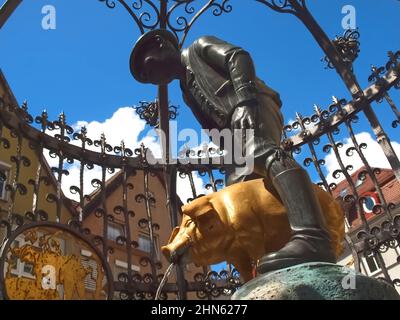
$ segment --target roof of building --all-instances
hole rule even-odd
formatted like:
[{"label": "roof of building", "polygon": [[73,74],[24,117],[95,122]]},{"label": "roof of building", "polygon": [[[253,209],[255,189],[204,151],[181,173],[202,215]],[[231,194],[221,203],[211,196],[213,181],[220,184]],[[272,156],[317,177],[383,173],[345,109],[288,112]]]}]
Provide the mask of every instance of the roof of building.
[{"label": "roof of building", "polygon": [[[364,193],[373,191],[376,189],[372,180],[370,176],[367,172],[366,167],[364,166],[355,171],[351,176],[352,181],[357,190],[358,194],[364,194]],[[374,172],[379,186],[381,187],[387,183],[395,178],[393,171],[389,169],[377,168],[372,168],[373,172]],[[338,183],[336,188],[332,193],[335,198],[339,197],[343,190],[348,189],[349,193],[352,193],[349,182],[345,179]]]}]

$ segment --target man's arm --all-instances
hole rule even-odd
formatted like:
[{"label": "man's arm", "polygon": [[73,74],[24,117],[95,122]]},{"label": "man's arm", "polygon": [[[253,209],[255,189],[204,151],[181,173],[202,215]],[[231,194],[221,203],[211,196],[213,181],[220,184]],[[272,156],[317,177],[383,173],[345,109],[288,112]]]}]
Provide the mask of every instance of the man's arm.
[{"label": "man's arm", "polygon": [[205,36],[200,38],[193,44],[196,51],[206,62],[229,75],[238,98],[238,106],[245,105],[253,105],[257,103],[257,97],[255,81],[256,75],[253,62],[248,52],[241,48],[228,43],[212,36]]}]

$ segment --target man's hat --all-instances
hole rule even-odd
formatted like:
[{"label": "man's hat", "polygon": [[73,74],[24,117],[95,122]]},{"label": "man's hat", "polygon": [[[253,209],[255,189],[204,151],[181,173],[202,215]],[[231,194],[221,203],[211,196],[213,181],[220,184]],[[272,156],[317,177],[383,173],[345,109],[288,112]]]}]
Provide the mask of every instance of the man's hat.
[{"label": "man's hat", "polygon": [[146,46],[149,42],[154,41],[157,36],[167,40],[173,44],[177,48],[179,48],[178,40],[173,33],[164,29],[157,29],[148,32],[142,35],[137,41],[132,51],[130,59],[130,69],[131,73],[136,80],[140,82],[144,82],[141,76],[142,61],[143,56]]}]

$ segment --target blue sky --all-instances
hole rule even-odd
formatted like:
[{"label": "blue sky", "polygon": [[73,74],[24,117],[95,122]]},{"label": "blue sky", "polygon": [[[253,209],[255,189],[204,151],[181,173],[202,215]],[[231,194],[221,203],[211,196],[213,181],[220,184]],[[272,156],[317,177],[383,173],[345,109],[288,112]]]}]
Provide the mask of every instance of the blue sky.
[{"label": "blue sky", "polygon": [[[81,121],[91,122],[95,121],[102,122],[111,117],[115,111],[121,107],[134,105],[143,100],[153,100],[158,92],[155,86],[136,83],[130,74],[128,62],[131,50],[140,32],[125,10],[119,4],[113,11],[97,0],[25,0],[0,32],[0,66],[19,101],[28,100],[30,110],[34,115],[46,108],[53,119],[64,110],[70,123]],[[322,51],[302,24],[292,15],[275,13],[254,0],[231,0],[233,11],[216,18],[209,13],[200,18],[191,31],[186,41],[186,46],[201,35],[211,34],[246,48],[252,55],[259,76],[280,93],[284,104],[282,109],[286,121],[293,119],[296,111],[306,115],[311,113],[313,104],[328,106],[332,95],[349,99],[349,94],[335,71],[325,69],[325,64],[319,60],[323,57]],[[398,31],[398,19],[400,15],[400,0],[336,0],[326,1],[308,0],[308,6],[331,39],[343,33],[341,22],[343,17],[342,8],[346,5],[353,5],[356,10],[357,26],[361,34],[361,53],[354,66],[361,85],[366,87],[371,64],[383,65],[387,60],[387,50],[400,50],[400,37]],[[178,128],[190,128],[200,129],[189,109],[185,107],[176,81],[170,87],[170,102],[179,106]],[[53,5],[57,9],[57,30],[43,30],[41,24],[43,16],[41,12],[43,5]],[[391,129],[390,124],[394,117],[387,106],[383,105],[376,108],[378,115],[392,139],[399,142],[398,129]],[[369,126],[362,120],[356,127],[356,132],[370,132]],[[392,98],[399,102],[400,93],[395,91]],[[315,173],[311,173],[315,181]]]},{"label": "blue sky", "polygon": [[[0,40],[3,49],[0,53],[1,66],[19,101],[27,99],[34,114],[46,107],[54,116],[62,110],[67,110],[70,122],[81,120],[102,120],[110,117],[113,111],[119,107],[136,104],[140,100],[153,100],[156,94],[156,87],[136,83],[129,73],[128,63],[131,49],[139,33],[129,16],[121,6],[111,10],[97,0],[82,1],[76,0],[37,0],[23,2],[0,33]],[[252,0],[231,0],[233,11],[220,17],[213,17],[210,13],[203,16],[193,28],[186,42],[188,44],[200,35],[212,34],[242,46],[252,53],[259,76],[281,93],[284,103],[283,111],[287,120],[293,117],[296,110],[307,115],[314,103],[325,105],[330,102],[330,96],[348,97],[347,91],[335,71],[325,69],[320,59],[323,55],[320,49],[300,22],[294,16],[275,13]],[[400,49],[400,38],[396,29],[400,10],[400,2],[395,0],[321,1],[308,1],[311,10],[331,38],[343,33],[341,8],[348,3],[357,9],[357,25],[361,33],[361,54],[355,65],[361,84],[366,86],[370,63],[380,64],[386,62],[386,51]],[[57,29],[45,31],[41,27],[42,7],[48,4],[54,5],[57,11]],[[172,103],[180,105],[181,124],[193,123],[190,111],[184,107],[177,86],[173,84],[170,97]]]}]

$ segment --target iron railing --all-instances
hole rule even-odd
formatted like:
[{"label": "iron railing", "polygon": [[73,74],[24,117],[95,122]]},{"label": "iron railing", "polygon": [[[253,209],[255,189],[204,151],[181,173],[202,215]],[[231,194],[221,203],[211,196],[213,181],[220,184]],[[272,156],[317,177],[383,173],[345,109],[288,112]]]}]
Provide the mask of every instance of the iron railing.
[{"label": "iron railing", "polygon": [[[193,183],[193,175],[197,173],[207,180],[206,186],[214,192],[223,186],[223,164],[204,164],[200,159],[219,151],[211,149],[199,154],[188,150],[182,157],[199,157],[198,163],[191,161],[189,165],[181,162],[152,164],[147,163],[146,153],[150,152],[144,145],[135,150],[128,149],[123,142],[115,147],[108,144],[104,135],[92,142],[84,128],[76,132],[68,125],[64,113],[56,121],[49,121],[46,111],[36,118],[29,115],[26,103],[19,107],[1,102],[0,111],[0,133],[4,126],[12,132],[13,142],[0,135],[1,148],[9,148],[12,143],[16,143],[16,154],[10,159],[14,164],[13,176],[7,187],[10,194],[10,204],[5,213],[7,218],[0,223],[7,229],[6,239],[15,239],[15,235],[30,226],[39,225],[48,219],[49,214],[39,208],[37,199],[44,196],[41,192],[42,185],[48,181],[41,174],[44,161],[39,162],[36,175],[30,182],[33,192],[32,210],[25,213],[15,212],[14,205],[17,194],[24,195],[29,187],[20,182],[20,172],[32,162],[24,155],[23,140],[30,140],[30,146],[40,155],[47,152],[58,159],[58,166],[52,168],[57,189],[55,194],[47,194],[47,201],[54,203],[58,222],[61,226],[61,208],[65,197],[62,192],[63,178],[68,172],[68,164],[79,162],[80,176],[75,186],[71,186],[70,191],[78,195],[81,212],[73,217],[68,225],[63,226],[81,234],[83,238],[95,248],[99,247],[103,263],[110,278],[106,260],[113,251],[107,238],[108,223],[112,217],[109,212],[122,213],[125,221],[125,236],[118,239],[117,244],[125,248],[128,264],[127,274],[121,274],[109,289],[120,292],[121,298],[153,299],[162,274],[158,274],[161,267],[155,258],[153,229],[167,227],[154,225],[151,204],[154,200],[147,184],[150,175],[161,175],[166,186],[166,203],[169,210],[171,227],[178,225],[178,199],[176,193],[176,177],[187,178],[191,185],[192,199],[201,196]],[[372,106],[386,101],[394,115],[391,125],[396,129],[400,123],[400,113],[390,94],[391,90],[400,88],[400,52],[390,52],[388,61],[384,67],[373,67],[369,87],[362,89],[358,83],[352,64],[359,54],[359,32],[354,30],[348,31],[342,36],[331,41],[318,24],[308,9],[305,0],[289,0],[281,1],[255,0],[263,5],[278,12],[292,14],[303,22],[325,53],[328,67],[335,69],[343,80],[352,96],[352,101],[335,98],[325,109],[315,105],[313,114],[306,117],[297,114],[295,122],[285,126],[282,147],[289,152],[306,154],[303,164],[307,167],[313,165],[320,180],[319,185],[332,194],[337,185],[325,174],[323,155],[333,152],[340,167],[333,174],[333,179],[343,175],[352,191],[343,198],[344,202],[355,206],[363,224],[355,232],[351,230],[345,238],[354,258],[356,270],[360,265],[360,257],[373,254],[383,272],[385,279],[396,285],[400,285],[400,280],[392,278],[381,253],[398,247],[400,222],[397,205],[387,201],[378,180],[379,170],[368,163],[363,150],[368,147],[363,141],[358,141],[354,129],[354,123],[361,120],[361,114],[365,116],[394,173],[396,179],[400,182],[400,163],[388,135],[384,130]],[[158,28],[166,28],[174,33],[182,46],[192,26],[202,14],[210,10],[216,16],[230,12],[233,7],[228,0],[221,1],[163,0],[156,2],[148,0],[134,1],[130,4],[123,0],[99,0],[112,9],[119,4],[127,10],[141,33]],[[163,291],[162,298],[168,298],[167,293],[175,293],[179,299],[186,299],[188,292],[196,292],[199,298],[213,298],[224,294],[229,296],[240,284],[238,272],[229,266],[219,273],[206,270],[190,280],[185,279],[182,267],[177,267],[176,282],[167,283]],[[133,186],[128,182],[128,177],[143,171],[144,192],[135,195],[136,202],[144,204],[146,218],[139,221],[136,226],[148,230],[152,244],[150,256],[140,262],[145,266],[150,266],[150,273],[140,275],[131,271],[131,250],[138,244],[130,237],[131,231],[129,222],[133,215],[126,200],[131,194]],[[365,169],[359,173],[359,180],[370,178],[378,194],[380,202],[372,209],[378,219],[368,220],[363,209],[365,198],[359,194],[351,175],[353,168],[344,164],[340,151],[343,144],[338,138],[339,132],[350,138],[353,145],[346,150],[346,155],[360,158]],[[151,103],[142,102],[137,111],[149,125],[157,126],[165,133],[165,137],[169,137],[169,120],[176,117],[176,109],[168,104],[168,86],[159,86],[157,99]],[[85,215],[87,196],[83,191],[85,174],[96,166],[100,168],[100,176],[91,183],[97,188],[100,199],[96,208],[96,216],[103,221],[103,235],[91,235],[90,230],[82,227],[81,215]],[[107,208],[107,172],[113,173],[116,169],[120,171],[123,202],[114,208]],[[163,159],[169,159],[169,147],[167,139],[160,144],[164,146]],[[79,141],[80,145],[72,144],[71,140]],[[3,266],[7,255],[1,257]]]}]

